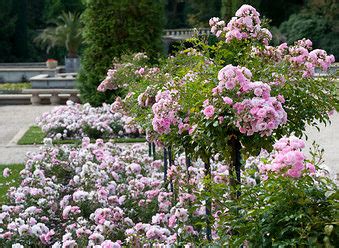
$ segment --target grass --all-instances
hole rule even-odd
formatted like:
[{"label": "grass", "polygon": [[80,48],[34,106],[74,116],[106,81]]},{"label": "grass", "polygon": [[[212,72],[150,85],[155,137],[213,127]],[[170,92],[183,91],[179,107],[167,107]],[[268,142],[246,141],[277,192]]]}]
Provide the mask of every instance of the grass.
[{"label": "grass", "polygon": [[[19,172],[24,168],[24,164],[17,164],[5,165],[1,164],[0,167],[0,205],[8,203],[8,198],[6,194],[9,188],[11,187],[15,187],[19,185],[21,180]],[[11,171],[11,172],[10,176],[6,178],[2,176],[3,171],[7,166]]]},{"label": "grass", "polygon": [[45,135],[42,131],[38,126],[31,126],[26,132],[20,139],[17,143],[20,145],[37,144],[42,144],[44,139]]},{"label": "grass", "polygon": [[[31,126],[26,132],[20,139],[17,143],[20,145],[22,145],[43,144],[43,140],[45,136],[44,132],[37,126]],[[113,142],[118,143],[127,143],[146,142],[145,138],[115,138],[117,139],[112,139]],[[54,144],[78,144],[82,141],[78,140],[56,140],[58,141],[53,141]],[[92,142],[94,141],[96,140],[92,140]],[[107,141],[109,140],[104,140]]]},{"label": "grass", "polygon": [[18,90],[27,89],[32,87],[31,83],[23,82],[21,83],[0,83],[0,90]]}]

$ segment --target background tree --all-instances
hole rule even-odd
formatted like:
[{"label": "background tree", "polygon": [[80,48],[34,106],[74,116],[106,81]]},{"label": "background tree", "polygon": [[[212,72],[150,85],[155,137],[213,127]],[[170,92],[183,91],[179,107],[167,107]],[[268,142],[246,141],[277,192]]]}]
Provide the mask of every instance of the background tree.
[{"label": "background tree", "polygon": [[87,46],[82,57],[82,69],[80,73],[78,88],[79,87],[83,102],[88,102],[94,105],[99,105],[103,102],[112,102],[116,95],[122,92],[108,93],[104,94],[97,91],[97,87],[106,75],[107,69],[111,67],[114,57],[119,57],[125,53],[142,52],[146,52],[150,57],[154,59],[161,53],[162,49],[161,39],[163,27],[163,9],[164,5],[162,1],[146,0],[135,1],[131,0],[88,0],[86,9],[83,15],[84,27],[84,38]]},{"label": "background tree", "polygon": [[165,4],[166,24],[166,28],[171,29],[188,27],[187,18],[187,3],[183,0],[166,0]]},{"label": "background tree", "polygon": [[71,0],[73,1],[65,0],[45,0],[45,4],[44,8],[43,15],[42,15],[46,23],[56,18],[61,15],[62,12],[66,12],[79,13],[83,12],[83,11],[85,7],[81,0]]},{"label": "background tree", "polygon": [[189,7],[188,8],[189,10],[187,16],[187,20],[188,24],[192,27],[208,27],[208,22],[210,18],[216,16],[220,16],[221,12],[220,13],[221,7],[221,1],[219,0],[211,0],[207,1],[203,0],[188,0]]},{"label": "background tree", "polygon": [[0,10],[1,8],[0,15],[0,62],[5,62],[13,56],[12,51],[11,38],[14,33],[15,29],[15,26],[16,16],[10,15],[13,2],[12,0],[0,0]]},{"label": "background tree", "polygon": [[312,40],[314,48],[320,48],[320,47],[333,54],[334,54],[337,59],[339,55],[339,14],[338,10],[339,6],[335,0],[308,0],[303,8],[297,13],[290,16],[287,21],[283,22],[279,28],[288,43],[293,43],[296,39],[301,39],[306,37]]},{"label": "background tree", "polygon": [[79,14],[73,14],[69,12],[67,13],[63,12],[57,19],[54,23],[55,26],[46,28],[40,35],[36,37],[35,41],[39,44],[43,46],[47,46],[47,53],[51,48],[58,47],[62,47],[66,48],[68,53],[67,56],[70,58],[74,58],[78,56],[78,50],[82,42],[82,27]]},{"label": "background tree", "polygon": [[26,59],[29,57],[28,46],[28,35],[27,14],[27,0],[17,0],[16,2],[17,6],[21,6],[18,8],[14,8],[17,9],[16,15],[17,13],[17,20],[15,26],[14,38],[13,45],[13,55],[19,58]]}]

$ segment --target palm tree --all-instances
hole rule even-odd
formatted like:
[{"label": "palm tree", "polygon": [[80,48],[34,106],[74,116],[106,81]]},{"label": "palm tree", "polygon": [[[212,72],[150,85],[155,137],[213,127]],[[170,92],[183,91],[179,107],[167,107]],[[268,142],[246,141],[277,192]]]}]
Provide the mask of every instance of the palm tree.
[{"label": "palm tree", "polygon": [[67,13],[63,12],[56,20],[50,22],[55,25],[52,27],[48,27],[44,29],[42,33],[37,36],[34,41],[44,47],[46,46],[47,54],[51,48],[59,46],[60,47],[64,47],[67,49],[68,53],[67,57],[72,58],[77,58],[77,52],[82,42],[82,32],[81,34],[82,26],[79,14],[73,14],[69,12]]}]

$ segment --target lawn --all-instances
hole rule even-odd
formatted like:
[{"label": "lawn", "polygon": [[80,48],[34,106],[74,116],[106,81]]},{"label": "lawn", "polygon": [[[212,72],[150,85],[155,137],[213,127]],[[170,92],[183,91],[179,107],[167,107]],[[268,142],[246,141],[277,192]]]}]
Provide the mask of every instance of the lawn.
[{"label": "lawn", "polygon": [[42,144],[44,139],[45,135],[42,131],[38,126],[31,126],[26,132],[20,139],[18,142],[19,145],[38,144]]},{"label": "lawn", "polygon": [[[24,165],[22,164],[12,164],[10,165],[0,165],[0,205],[5,204],[8,202],[7,196],[6,194],[9,188],[14,186],[18,186],[19,185],[21,180],[19,175],[20,171],[24,168]],[[10,176],[6,178],[4,177],[3,176],[3,171],[7,166],[11,171],[11,172]]]},{"label": "lawn", "polygon": [[[18,142],[19,146],[20,145],[43,144],[43,140],[45,137],[45,135],[39,126],[31,126],[21,138]],[[129,143],[146,142],[145,138],[119,138],[111,140],[116,143]],[[80,143],[80,140],[57,140],[59,141],[55,141],[52,143],[59,144],[75,144]]]}]

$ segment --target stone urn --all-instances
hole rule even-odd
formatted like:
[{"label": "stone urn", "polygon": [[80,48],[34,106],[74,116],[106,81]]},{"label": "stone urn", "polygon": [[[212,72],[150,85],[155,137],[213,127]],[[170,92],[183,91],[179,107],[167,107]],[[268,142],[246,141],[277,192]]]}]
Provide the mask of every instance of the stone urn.
[{"label": "stone urn", "polygon": [[58,61],[53,59],[49,59],[46,61],[46,65],[48,69],[55,69],[57,67],[58,63]]},{"label": "stone urn", "polygon": [[66,73],[74,73],[79,71],[80,67],[80,58],[78,57],[65,57],[65,69]]}]

